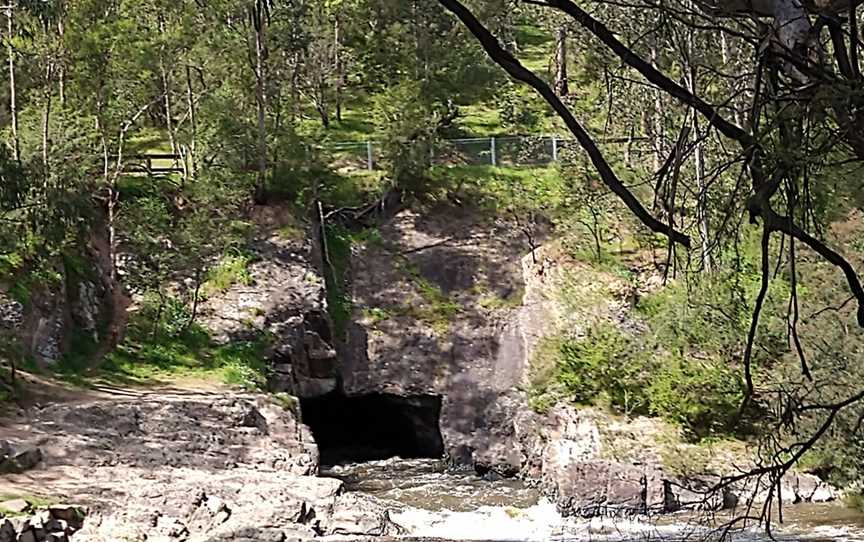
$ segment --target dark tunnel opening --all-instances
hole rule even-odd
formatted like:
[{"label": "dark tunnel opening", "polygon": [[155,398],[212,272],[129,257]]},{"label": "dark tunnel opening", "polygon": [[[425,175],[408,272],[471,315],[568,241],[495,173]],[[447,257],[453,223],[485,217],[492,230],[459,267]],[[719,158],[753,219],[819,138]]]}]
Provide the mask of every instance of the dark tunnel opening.
[{"label": "dark tunnel opening", "polygon": [[302,420],[310,428],[318,446],[322,465],[334,465],[344,463],[370,461],[394,457],[411,458],[438,458],[443,455],[444,447],[439,425],[439,418],[441,410],[441,397],[430,395],[400,396],[384,394],[373,394],[350,397],[336,391],[322,396],[300,399]]}]

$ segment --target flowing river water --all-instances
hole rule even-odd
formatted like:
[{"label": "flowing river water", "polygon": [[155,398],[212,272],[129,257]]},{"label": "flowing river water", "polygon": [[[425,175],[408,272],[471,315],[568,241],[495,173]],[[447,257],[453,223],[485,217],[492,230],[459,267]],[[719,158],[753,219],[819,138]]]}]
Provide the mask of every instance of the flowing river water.
[{"label": "flowing river water", "polygon": [[[390,518],[417,540],[608,542],[641,541],[690,541],[710,539],[711,530],[704,519],[685,515],[664,516],[657,518],[578,519],[561,517],[554,506],[535,489],[517,480],[485,480],[471,473],[449,473],[443,460],[405,460],[395,459],[322,468],[322,475],[343,479],[347,491],[366,493],[391,505]],[[784,506],[784,524],[774,529],[774,539],[787,542],[827,542],[864,541],[864,514],[836,504]],[[742,542],[770,541],[761,529],[755,528],[733,534],[727,539]]]}]

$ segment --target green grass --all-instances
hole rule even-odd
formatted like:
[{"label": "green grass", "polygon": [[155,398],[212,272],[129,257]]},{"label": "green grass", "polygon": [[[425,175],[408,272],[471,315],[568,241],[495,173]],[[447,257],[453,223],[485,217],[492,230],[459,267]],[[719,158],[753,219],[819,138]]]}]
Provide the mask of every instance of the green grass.
[{"label": "green grass", "polygon": [[90,379],[125,385],[157,385],[163,382],[184,378],[217,382],[250,390],[258,390],[266,388],[267,374],[266,352],[269,346],[267,338],[262,336],[255,340],[221,345],[215,344],[203,329],[194,325],[189,329],[175,335],[156,334],[133,332],[122,345],[108,355],[97,373]]},{"label": "green grass", "polygon": [[439,336],[443,336],[450,329],[450,325],[462,310],[462,306],[445,293],[436,285],[421,275],[418,269],[403,258],[397,265],[403,273],[409,277],[420,295],[422,302],[417,304],[404,305],[393,311],[404,315],[408,315],[426,324]]},{"label": "green grass", "polygon": [[481,166],[438,166],[431,169],[430,176],[436,190],[443,192],[456,192],[457,196],[470,198],[477,206],[497,217],[508,210],[553,212],[565,204],[568,192],[565,181],[555,167],[503,167]]},{"label": "green grass", "polygon": [[125,150],[127,154],[145,154],[149,153],[156,154],[170,154],[172,151],[167,132],[156,128],[145,128],[138,131],[134,136],[129,139]]},{"label": "green grass", "polygon": [[276,233],[279,238],[286,241],[296,241],[305,239],[306,233],[301,226],[293,224],[288,224],[278,229]]},{"label": "green grass", "polygon": [[476,103],[459,107],[460,116],[457,122],[458,128],[464,133],[465,137],[489,137],[499,135],[502,133],[501,119],[497,108],[494,104],[484,103]]},{"label": "green grass", "polygon": [[500,296],[493,292],[488,292],[482,295],[478,301],[478,306],[488,311],[506,310],[519,308],[522,304],[524,292],[521,288],[520,290],[512,293],[506,298]]},{"label": "green grass", "polygon": [[144,309],[132,315],[123,343],[100,360],[96,359],[98,347],[91,336],[81,332],[71,335],[68,351],[61,359],[54,370],[55,375],[65,381],[85,388],[100,384],[135,386],[156,386],[184,379],[213,382],[250,390],[261,390],[266,388],[268,374],[267,353],[270,347],[270,337],[262,333],[250,340],[223,344],[215,343],[206,330],[196,324],[188,325],[188,314],[169,298],[162,311],[162,319],[157,326],[152,320],[156,312],[152,299],[145,299]]},{"label": "green grass", "polygon": [[[18,499],[23,499],[30,505],[31,509],[43,509],[61,502],[60,499],[52,497],[46,496],[29,494],[25,495],[0,494],[0,502]],[[27,511],[20,513],[12,513],[0,507],[0,515],[5,515],[11,517],[31,515],[31,511]]]},{"label": "green grass", "polygon": [[249,269],[249,265],[251,260],[248,256],[241,254],[226,254],[221,258],[219,263],[207,273],[207,278],[201,290],[205,296],[209,296],[225,292],[233,286],[239,284],[248,286],[252,284],[253,280]]},{"label": "green grass", "polygon": [[388,310],[378,307],[368,307],[363,309],[362,314],[363,319],[369,323],[373,327],[379,323],[390,319],[392,315]]},{"label": "green grass", "polygon": [[532,25],[521,25],[517,27],[517,41],[520,45],[520,49],[517,56],[523,65],[539,76],[544,79],[548,79],[548,73],[551,60],[555,45],[551,33]]},{"label": "green grass", "polygon": [[352,170],[344,173],[331,175],[326,178],[321,188],[321,198],[328,204],[339,207],[351,207],[365,204],[384,192],[389,184],[382,171]]},{"label": "green grass", "polygon": [[851,508],[860,512],[864,512],[864,494],[860,491],[848,491],[845,495],[843,499],[843,503],[846,507]]},{"label": "green grass", "polygon": [[328,129],[323,128],[319,115],[310,107],[303,112],[303,118],[299,121],[298,133],[303,136],[310,137],[319,141],[336,142],[365,141],[374,137],[375,127],[371,120],[369,99],[364,92],[353,89],[347,89],[342,110],[342,121],[336,121],[335,110],[331,112],[330,125]]},{"label": "green grass", "polygon": [[292,412],[299,415],[299,398],[284,392],[277,392],[269,396],[270,400],[285,410]]}]

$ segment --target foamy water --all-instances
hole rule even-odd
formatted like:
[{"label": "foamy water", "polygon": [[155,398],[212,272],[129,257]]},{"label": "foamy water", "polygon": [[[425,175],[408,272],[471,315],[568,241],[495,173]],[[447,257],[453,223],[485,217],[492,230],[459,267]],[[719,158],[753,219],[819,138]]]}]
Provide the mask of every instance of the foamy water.
[{"label": "foamy water", "polygon": [[[347,490],[365,493],[390,504],[390,519],[407,530],[406,539],[483,541],[638,542],[718,540],[717,532],[706,518],[686,515],[649,518],[563,518],[553,504],[541,496],[536,489],[514,480],[487,481],[468,473],[448,473],[441,461],[393,459],[331,468],[323,473],[343,479]],[[783,542],[864,542],[864,515],[836,504],[784,506],[785,525],[773,527],[774,539]],[[766,542],[771,540],[759,526],[728,534],[726,540],[737,542]]]}]

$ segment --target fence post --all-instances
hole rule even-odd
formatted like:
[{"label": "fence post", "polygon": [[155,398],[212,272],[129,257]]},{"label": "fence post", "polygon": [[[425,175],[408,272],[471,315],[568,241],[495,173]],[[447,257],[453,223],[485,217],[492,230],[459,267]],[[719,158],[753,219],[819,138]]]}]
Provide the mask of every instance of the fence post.
[{"label": "fence post", "polygon": [[374,168],[372,141],[367,140],[366,144],[367,148],[367,169],[371,172]]},{"label": "fence post", "polygon": [[557,136],[553,134],[552,139],[552,158],[553,162],[557,162],[558,160],[558,143]]},{"label": "fence post", "polygon": [[496,145],[496,140],[493,136],[490,140],[491,165],[497,168]]}]

